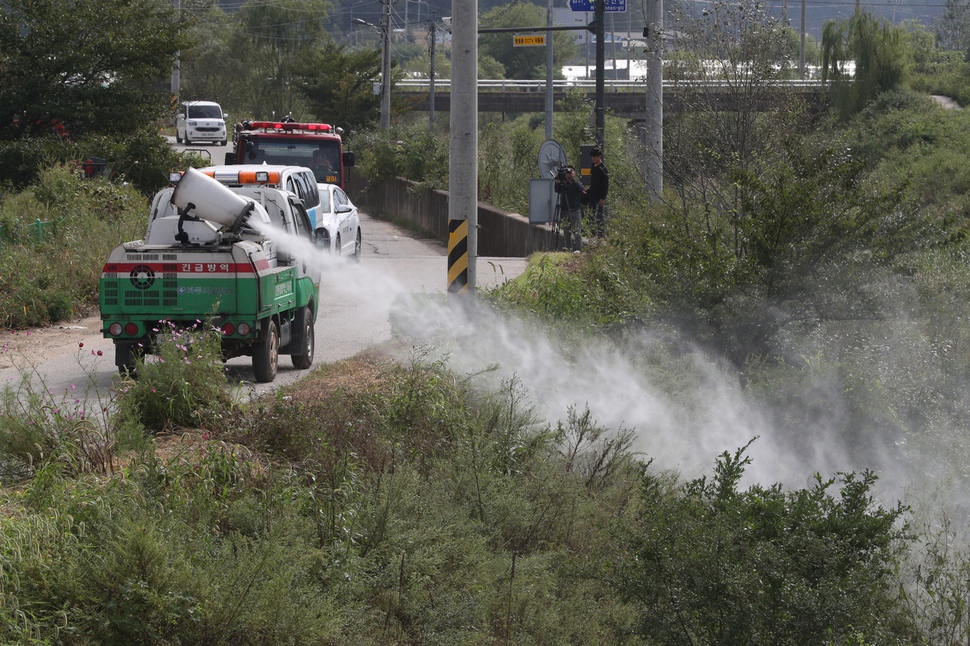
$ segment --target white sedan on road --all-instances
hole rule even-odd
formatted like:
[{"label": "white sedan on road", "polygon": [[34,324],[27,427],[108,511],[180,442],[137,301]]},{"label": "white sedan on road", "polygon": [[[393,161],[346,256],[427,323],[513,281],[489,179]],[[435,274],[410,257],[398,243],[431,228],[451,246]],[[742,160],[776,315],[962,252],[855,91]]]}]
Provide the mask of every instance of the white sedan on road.
[{"label": "white sedan on road", "polygon": [[316,223],[316,244],[336,255],[346,255],[356,262],[360,261],[362,249],[362,240],[358,210],[343,190],[337,185],[320,183],[318,187],[320,195],[320,204],[317,208]]}]

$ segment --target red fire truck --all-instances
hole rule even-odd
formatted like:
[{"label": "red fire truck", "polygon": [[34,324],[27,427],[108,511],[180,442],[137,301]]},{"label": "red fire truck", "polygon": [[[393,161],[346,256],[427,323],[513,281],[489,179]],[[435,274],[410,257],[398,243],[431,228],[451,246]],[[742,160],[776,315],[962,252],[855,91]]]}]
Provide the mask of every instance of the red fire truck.
[{"label": "red fire truck", "polygon": [[244,121],[235,125],[233,136],[234,152],[226,153],[225,164],[272,164],[307,167],[313,169],[318,182],[336,184],[344,188],[346,168],[355,165],[354,152],[343,150],[342,134],[344,129],[323,123],[303,123],[292,121]]}]

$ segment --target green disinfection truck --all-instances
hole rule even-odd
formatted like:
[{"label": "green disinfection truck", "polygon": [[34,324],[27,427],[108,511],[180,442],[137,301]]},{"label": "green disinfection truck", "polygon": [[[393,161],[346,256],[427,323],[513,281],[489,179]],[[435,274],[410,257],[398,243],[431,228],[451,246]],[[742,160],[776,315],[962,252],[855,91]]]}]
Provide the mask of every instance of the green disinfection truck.
[{"label": "green disinfection truck", "polygon": [[314,350],[314,325],[318,309],[321,271],[305,259],[314,247],[308,213],[297,196],[285,190],[257,183],[240,187],[228,187],[192,167],[176,178],[178,183],[159,192],[153,200],[145,239],[124,243],[113,250],[103,268],[100,283],[100,306],[103,335],[115,342],[115,363],[122,373],[134,371],[137,356],[153,353],[159,335],[172,328],[188,328],[209,322],[221,330],[223,359],[251,355],[255,381],[272,382],[277,374],[279,354],[289,354],[296,369],[307,369],[312,365]]}]

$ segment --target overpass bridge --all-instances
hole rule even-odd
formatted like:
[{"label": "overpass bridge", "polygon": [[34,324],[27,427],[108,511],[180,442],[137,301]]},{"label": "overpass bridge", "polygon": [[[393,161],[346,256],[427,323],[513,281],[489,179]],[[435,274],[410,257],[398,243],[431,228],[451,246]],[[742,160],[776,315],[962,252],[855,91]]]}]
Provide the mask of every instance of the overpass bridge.
[{"label": "overpass bridge", "polygon": [[[508,112],[512,113],[545,112],[546,82],[542,80],[478,80],[478,112]],[[693,81],[678,80],[663,82],[663,106],[665,111],[677,111],[685,109],[685,101],[701,92],[711,95],[724,111],[730,111],[737,108],[741,91],[738,84],[716,81]],[[646,83],[642,80],[605,79],[604,84],[604,108],[616,115],[639,121],[646,120]],[[791,92],[811,105],[820,106],[828,99],[828,83],[816,80],[780,80],[767,83],[767,91],[761,95],[765,108],[769,107],[771,92]],[[392,92],[397,99],[404,99],[413,110],[428,111],[430,104],[431,85],[429,79],[408,79],[396,83]],[[554,80],[553,85],[553,99],[557,104],[569,94],[577,92],[595,103],[595,80]],[[434,111],[446,112],[450,110],[450,79],[434,81]]]}]

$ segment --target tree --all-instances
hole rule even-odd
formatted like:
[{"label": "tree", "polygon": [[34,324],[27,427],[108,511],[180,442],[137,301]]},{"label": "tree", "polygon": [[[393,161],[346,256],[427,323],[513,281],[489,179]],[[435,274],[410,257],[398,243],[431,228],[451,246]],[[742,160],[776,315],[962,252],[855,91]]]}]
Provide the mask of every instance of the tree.
[{"label": "tree", "polygon": [[743,385],[746,363],[753,357],[766,359],[784,356],[783,330],[835,320],[860,320],[886,316],[888,304],[877,299],[867,283],[900,256],[933,242],[928,225],[905,200],[905,184],[883,184],[869,180],[866,160],[852,155],[843,143],[817,143],[792,135],[773,158],[772,169],[745,170],[738,166],[725,169],[723,181],[733,186],[740,197],[737,210],[720,210],[713,201],[692,200],[684,204],[669,204],[651,213],[645,236],[618,240],[619,254],[635,246],[636,270],[652,282],[654,298],[667,321],[727,359],[737,369]]},{"label": "tree", "polygon": [[323,23],[333,5],[326,0],[280,0],[269,3],[258,0],[249,0],[238,13],[238,29],[233,39],[234,46],[247,53],[244,58],[256,81],[250,88],[248,111],[253,117],[268,116],[271,112],[281,116],[299,107],[295,103],[301,96],[298,89],[292,86],[294,69],[306,54],[317,48],[324,35]]},{"label": "tree", "polygon": [[[546,77],[546,51],[544,47],[514,47],[512,33],[483,34],[480,39],[480,55],[489,56],[497,60],[504,66],[506,78],[517,79],[540,79]],[[481,28],[528,27],[537,27],[546,25],[546,15],[544,10],[536,5],[519,3],[493,9],[481,16],[480,24]],[[553,39],[554,69],[559,70],[565,62],[577,55],[577,49],[573,36],[570,32],[554,32]]]},{"label": "tree", "polygon": [[[182,12],[190,11],[192,18],[188,33],[191,45],[180,53],[180,96],[182,100],[210,100],[217,101],[232,114],[248,103],[253,88],[260,85],[263,80],[257,77],[251,64],[253,46],[250,41],[237,37],[238,24],[235,18],[214,5],[187,9],[185,0],[181,0]],[[234,115],[241,119],[248,115]]]},{"label": "tree", "polygon": [[904,517],[908,510],[900,504],[888,509],[874,503],[875,476],[871,472],[842,474],[826,481],[817,474],[810,488],[785,492],[780,485],[738,488],[749,460],[742,449],[732,455],[726,452],[718,458],[713,478],[702,477],[679,485],[666,477],[648,472],[642,477],[642,511],[627,528],[625,558],[618,563],[613,580],[621,595],[639,606],[642,618],[638,631],[648,642],[672,646],[706,644],[732,646],[908,643],[914,628],[908,623],[893,574],[909,539]]},{"label": "tree", "polygon": [[[773,159],[786,135],[804,127],[803,108],[795,95],[774,83],[784,75],[785,64],[792,54],[788,32],[761,4],[752,0],[737,2],[715,1],[698,14],[685,10],[672,12],[670,30],[676,55],[667,74],[676,84],[672,92],[683,108],[665,113],[664,152],[665,184],[673,188],[673,197],[683,206],[694,200],[701,200],[720,213],[733,213],[743,218],[743,196],[725,175],[729,168],[760,175],[773,166]],[[717,91],[709,91],[711,85],[717,85]]]},{"label": "tree", "polygon": [[[832,80],[833,103],[839,108],[844,119],[861,110],[880,93],[899,88],[903,82],[906,62],[905,39],[901,35],[901,29],[892,26],[886,19],[879,20],[869,11],[857,11],[849,20],[828,21],[823,28],[822,46],[823,50],[822,80]],[[854,62],[854,73],[848,70],[849,61]]]},{"label": "tree", "polygon": [[118,0],[109,3],[84,0],[6,0],[0,8],[0,68],[3,72],[3,82],[0,86],[0,138],[11,139],[49,133],[53,124],[64,124],[72,136],[94,133],[126,134],[143,127],[165,113],[168,105],[168,83],[175,54],[186,43],[180,33],[184,25],[172,12],[171,4],[162,0]]},{"label": "tree", "polygon": [[946,0],[943,13],[934,23],[934,29],[936,36],[936,46],[944,50],[966,52],[970,49],[970,7],[966,0]]},{"label": "tree", "polygon": [[324,121],[352,130],[365,127],[376,122],[378,118],[379,98],[373,91],[373,83],[379,82],[382,66],[381,53],[377,50],[349,50],[345,47],[332,43],[328,43],[321,48],[310,53],[295,65],[293,72],[296,85],[305,96],[311,111]]}]

